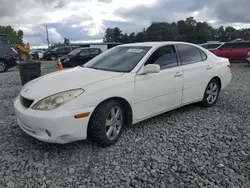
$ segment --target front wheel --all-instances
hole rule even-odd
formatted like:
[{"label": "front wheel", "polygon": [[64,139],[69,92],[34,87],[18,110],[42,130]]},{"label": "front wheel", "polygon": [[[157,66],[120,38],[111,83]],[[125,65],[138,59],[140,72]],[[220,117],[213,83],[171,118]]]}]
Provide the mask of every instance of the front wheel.
[{"label": "front wheel", "polygon": [[93,113],[90,120],[88,128],[88,139],[100,145],[104,146],[108,146],[113,144],[116,143],[120,136],[124,127],[124,111],[122,105],[116,100],[112,100],[105,102],[99,106],[97,108]]},{"label": "front wheel", "polygon": [[206,107],[210,107],[214,105],[216,102],[219,96],[220,88],[220,87],[219,83],[217,79],[212,79],[208,84],[205,91],[202,103],[202,105]]}]

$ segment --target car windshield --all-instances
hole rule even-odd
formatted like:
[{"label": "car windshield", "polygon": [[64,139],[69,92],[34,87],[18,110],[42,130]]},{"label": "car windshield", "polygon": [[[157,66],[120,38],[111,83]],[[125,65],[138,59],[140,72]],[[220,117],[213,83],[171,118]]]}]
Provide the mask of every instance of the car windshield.
[{"label": "car windshield", "polygon": [[82,49],[76,49],[72,51],[67,55],[76,55],[80,52],[81,52]]},{"label": "car windshield", "polygon": [[130,72],[138,63],[145,55],[151,48],[152,47],[138,46],[119,46],[117,47],[111,48],[111,49],[97,56],[84,65],[84,67],[101,70],[111,71],[120,72]]}]

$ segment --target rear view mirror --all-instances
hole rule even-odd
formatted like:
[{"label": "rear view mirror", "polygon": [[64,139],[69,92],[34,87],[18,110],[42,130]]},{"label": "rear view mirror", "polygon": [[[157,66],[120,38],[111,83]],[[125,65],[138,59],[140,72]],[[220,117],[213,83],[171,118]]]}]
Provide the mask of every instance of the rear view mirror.
[{"label": "rear view mirror", "polygon": [[141,72],[140,71],[140,75],[144,74],[155,73],[159,73],[160,71],[160,66],[157,64],[149,64],[145,66],[144,66]]}]

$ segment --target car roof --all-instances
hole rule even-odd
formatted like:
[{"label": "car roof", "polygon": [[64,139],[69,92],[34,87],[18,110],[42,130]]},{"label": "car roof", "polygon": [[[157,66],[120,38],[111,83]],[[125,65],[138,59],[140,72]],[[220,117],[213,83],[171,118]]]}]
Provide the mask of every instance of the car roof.
[{"label": "car roof", "polygon": [[82,50],[85,49],[98,49],[100,48],[90,47],[80,47],[75,49],[78,49]]},{"label": "car roof", "polygon": [[116,47],[118,47],[125,46],[123,47],[130,46],[143,46],[148,47],[146,46],[152,47],[156,47],[164,45],[180,44],[183,44],[196,45],[196,44],[186,42],[172,41],[157,41],[155,42],[143,42],[135,43],[123,44]]},{"label": "car roof", "polygon": [[240,41],[236,41],[224,42],[227,43],[246,43],[246,42],[250,43],[250,40],[244,40]]}]

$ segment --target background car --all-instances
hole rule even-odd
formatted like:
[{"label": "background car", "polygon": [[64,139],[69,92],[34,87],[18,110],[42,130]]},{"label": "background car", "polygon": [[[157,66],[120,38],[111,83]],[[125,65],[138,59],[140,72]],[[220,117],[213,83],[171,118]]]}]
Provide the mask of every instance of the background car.
[{"label": "background car", "polygon": [[209,50],[213,49],[217,49],[219,47],[223,44],[225,44],[223,42],[215,41],[208,41],[207,43],[201,44],[200,45],[200,46]]},{"label": "background car", "polygon": [[43,59],[44,53],[44,51],[42,50],[31,50],[30,53],[34,58],[36,56],[36,52],[37,54],[39,59]]},{"label": "background car", "polygon": [[250,41],[233,41],[231,42],[226,42],[217,49],[213,50],[210,50],[211,52],[220,57],[224,57],[229,59],[232,60],[245,60],[248,54],[249,51],[250,53]]},{"label": "background car", "polygon": [[8,35],[2,35],[1,33],[0,38],[0,73],[7,71],[8,69],[13,67],[17,65],[18,57],[18,52],[12,47],[10,47],[9,42],[7,36]]},{"label": "background car", "polygon": [[64,46],[62,47],[57,47],[52,50],[47,50],[44,54],[43,58],[49,60],[53,60],[53,61],[57,59],[59,57],[61,57],[68,54],[68,53],[77,48],[79,48],[79,46]]},{"label": "background car", "polygon": [[34,80],[25,85],[22,89],[19,96],[15,99],[14,106],[19,125],[22,130],[33,137],[46,142],[58,143],[62,144],[80,140],[89,139],[101,145],[106,146],[113,144],[118,140],[124,127],[188,104],[199,102],[206,107],[210,107],[215,104],[221,91],[228,86],[231,80],[231,71],[228,59],[218,57],[204,48],[193,44],[181,42],[146,42],[144,43],[136,43],[117,46],[97,56],[84,65],[74,68],[62,71],[58,71]]},{"label": "background car", "polygon": [[77,48],[69,53],[69,54],[62,57],[61,58],[62,65],[65,67],[74,67],[79,65],[83,65],[84,64],[93,58],[103,52],[98,48]]}]

